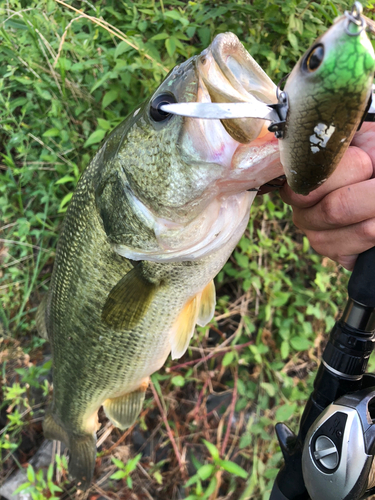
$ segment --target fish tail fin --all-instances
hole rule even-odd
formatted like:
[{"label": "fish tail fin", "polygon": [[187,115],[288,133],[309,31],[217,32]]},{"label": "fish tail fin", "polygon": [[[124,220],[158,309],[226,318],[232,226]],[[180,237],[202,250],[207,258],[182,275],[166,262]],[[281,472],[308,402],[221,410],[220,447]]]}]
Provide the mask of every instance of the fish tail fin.
[{"label": "fish tail fin", "polygon": [[144,399],[145,399],[145,394],[148,384],[148,379],[136,390],[130,393],[125,394],[119,397],[107,399],[103,404],[103,407],[106,415],[117,428],[124,429],[130,427],[135,421],[141,411]]},{"label": "fish tail fin", "polygon": [[95,465],[96,453],[96,437],[92,434],[83,434],[85,435],[72,436],[69,443],[70,454],[69,467],[69,474],[77,481],[77,485],[80,490],[86,490],[90,485],[93,475]]},{"label": "fish tail fin", "polygon": [[48,412],[45,416],[43,423],[43,432],[46,439],[57,440],[62,441],[67,447],[69,444],[69,438],[67,433],[60,424],[58,424],[52,414],[52,413]]},{"label": "fish tail fin", "polygon": [[88,488],[91,482],[95,465],[96,451],[96,437],[92,434],[85,434],[69,436],[60,424],[58,424],[51,413],[47,413],[44,420],[43,425],[44,436],[49,439],[62,441],[70,449],[69,473],[77,482],[79,489],[84,490]]},{"label": "fish tail fin", "polygon": [[45,315],[47,303],[47,293],[43,298],[37,310],[36,317],[36,326],[39,336],[47,340],[48,340],[48,335],[46,325]]}]

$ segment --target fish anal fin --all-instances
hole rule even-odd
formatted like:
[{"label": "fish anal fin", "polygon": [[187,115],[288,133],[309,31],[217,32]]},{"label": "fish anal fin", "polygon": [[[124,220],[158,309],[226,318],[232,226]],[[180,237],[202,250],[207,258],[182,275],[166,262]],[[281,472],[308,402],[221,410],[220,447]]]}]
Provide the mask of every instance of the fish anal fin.
[{"label": "fish anal fin", "polygon": [[104,401],[103,406],[106,415],[115,426],[123,430],[129,427],[134,423],[142,409],[146,391],[148,386],[148,378],[139,388],[134,391],[115,398],[110,398]]},{"label": "fish anal fin", "polygon": [[81,490],[85,490],[90,486],[95,466],[96,452],[96,438],[94,434],[81,434],[71,436],[69,445],[70,455],[69,465],[68,463],[69,474],[77,481],[77,487]]},{"label": "fish anal fin", "polygon": [[148,309],[152,301],[157,288],[157,285],[146,280],[139,271],[138,266],[129,271],[113,288],[110,292],[104,305],[102,313],[102,320],[116,330],[131,330],[142,320]]},{"label": "fish anal fin", "polygon": [[47,304],[47,300],[48,294],[46,294],[43,298],[37,310],[36,317],[36,326],[39,336],[47,340],[48,340],[48,335],[46,325],[46,320],[45,316]]},{"label": "fish anal fin", "polygon": [[198,314],[197,323],[200,326],[206,326],[213,317],[214,316],[216,301],[216,294],[215,285],[212,279],[209,284],[205,287],[201,294]]},{"label": "fish anal fin", "polygon": [[188,301],[180,313],[172,329],[171,342],[171,353],[172,359],[179,359],[186,351],[194,331],[197,320],[199,304],[199,294]]}]

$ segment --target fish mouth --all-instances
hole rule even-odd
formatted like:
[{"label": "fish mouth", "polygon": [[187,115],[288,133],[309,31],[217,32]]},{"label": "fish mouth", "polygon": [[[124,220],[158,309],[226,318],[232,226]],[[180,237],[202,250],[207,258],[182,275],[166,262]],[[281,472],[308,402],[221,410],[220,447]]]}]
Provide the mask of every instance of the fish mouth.
[{"label": "fish mouth", "polygon": [[[201,78],[212,102],[219,103],[248,103],[260,101],[266,104],[276,103],[276,86],[250,55],[234,33],[224,33],[216,36],[211,45],[198,57],[197,66]],[[249,118],[221,120],[222,124],[231,137],[238,142],[246,144],[265,134],[267,130],[268,123],[261,119]]]}]

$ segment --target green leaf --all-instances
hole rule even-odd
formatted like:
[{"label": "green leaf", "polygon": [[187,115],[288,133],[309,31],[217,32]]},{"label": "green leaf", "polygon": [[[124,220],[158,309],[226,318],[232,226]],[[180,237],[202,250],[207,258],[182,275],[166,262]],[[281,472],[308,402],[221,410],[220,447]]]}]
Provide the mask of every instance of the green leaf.
[{"label": "green leaf", "polygon": [[274,293],[275,297],[272,300],[272,305],[275,307],[281,307],[285,305],[288,301],[290,297],[291,294],[287,292],[278,291]]},{"label": "green leaf", "polygon": [[60,130],[56,128],[50,128],[45,132],[43,133],[43,137],[56,137],[60,135]]},{"label": "green leaf", "polygon": [[140,452],[139,454],[132,458],[133,459],[128,460],[125,466],[125,470],[129,473],[136,469],[137,464],[140,460],[142,456],[142,455]]},{"label": "green leaf", "polygon": [[67,175],[59,179],[55,182],[55,185],[64,184],[70,182],[74,182],[76,179],[74,177]]},{"label": "green leaf", "polygon": [[111,457],[112,462],[118,467],[118,468],[123,469],[125,468],[125,464],[120,460],[114,457]]},{"label": "green leaf", "polygon": [[211,464],[206,464],[204,465],[198,469],[197,474],[198,475],[200,479],[205,480],[207,479],[211,476],[215,469],[215,466]]},{"label": "green leaf", "polygon": [[111,126],[109,122],[108,121],[101,118],[98,118],[98,124],[100,128],[107,131],[110,130]]},{"label": "green leaf", "polygon": [[66,209],[65,206],[68,204],[71,199],[73,195],[73,192],[71,192],[64,196],[64,197],[60,204],[58,212],[60,213],[67,210]]},{"label": "green leaf", "polygon": [[153,474],[153,476],[159,485],[162,485],[163,483],[163,478],[161,473],[159,472],[161,471],[155,471]]},{"label": "green leaf", "polygon": [[165,33],[160,33],[150,38],[150,40],[163,40],[169,37],[170,36],[169,34],[164,32]]},{"label": "green leaf", "polygon": [[183,387],[185,383],[185,378],[180,375],[176,375],[178,376],[174,376],[171,380],[172,384],[177,386],[179,387]]},{"label": "green leaf", "polygon": [[289,342],[287,341],[283,341],[281,345],[281,346],[280,350],[282,359],[286,359],[288,357],[290,350],[289,346]]},{"label": "green leaf", "polygon": [[223,469],[232,474],[234,474],[244,479],[248,478],[248,473],[241,467],[237,464],[231,461],[227,460],[220,460],[219,464]]},{"label": "green leaf", "polygon": [[36,85],[35,88],[39,96],[45,100],[50,100],[52,99],[52,95],[51,94],[48,90],[43,89],[38,85]]},{"label": "green leaf", "polygon": [[172,11],[167,11],[164,13],[165,17],[166,17],[179,21],[185,26],[186,26],[190,23],[189,22],[187,19],[183,18],[179,12],[175,10],[170,10]]},{"label": "green leaf", "polygon": [[185,484],[185,487],[188,487],[198,482],[196,481],[199,481],[199,477],[198,474],[194,474],[196,475],[191,476]]},{"label": "green leaf", "polygon": [[297,38],[293,33],[289,32],[287,36],[288,39],[292,47],[296,50],[298,50],[298,42]]},{"label": "green leaf", "polygon": [[36,478],[34,468],[29,464],[27,468],[27,478],[30,483],[34,483]]},{"label": "green leaf", "polygon": [[232,351],[230,351],[225,354],[223,358],[222,365],[225,367],[231,364],[235,356],[234,352]]},{"label": "green leaf", "polygon": [[57,64],[57,67],[65,71],[69,71],[71,69],[72,65],[71,61],[68,59],[64,57],[60,57]]},{"label": "green leaf", "polygon": [[283,405],[277,409],[275,417],[277,421],[279,421],[283,422],[289,419],[294,413],[296,409],[297,405],[295,404],[285,404]]},{"label": "green leaf", "polygon": [[208,498],[215,492],[217,484],[217,480],[216,477],[213,477],[210,482],[204,493],[203,499],[207,499]]},{"label": "green leaf", "polygon": [[92,87],[90,91],[91,94],[111,77],[113,76],[113,72],[111,71],[109,72],[108,72],[99,79]]},{"label": "green leaf", "polygon": [[211,32],[209,27],[201,27],[203,28],[198,28],[198,35],[201,41],[203,46],[208,46],[210,42],[211,38]]},{"label": "green leaf", "polygon": [[118,46],[117,46],[114,54],[114,58],[117,59],[119,56],[133,48],[130,45],[124,41],[121,41]]},{"label": "green leaf", "polygon": [[270,397],[274,397],[276,393],[275,386],[270,383],[265,382],[261,382],[260,385],[267,393]]},{"label": "green leaf", "polygon": [[118,480],[122,479],[127,476],[127,473],[125,471],[121,470],[117,471],[109,477],[112,479]]},{"label": "green leaf", "polygon": [[172,57],[176,49],[176,45],[175,41],[173,37],[169,37],[165,42],[165,46],[170,57]]},{"label": "green leaf", "polygon": [[106,134],[106,131],[101,129],[98,129],[92,133],[88,138],[84,144],[84,147],[87,147],[94,144],[99,143],[101,142]]},{"label": "green leaf", "polygon": [[117,99],[118,95],[118,90],[111,90],[107,92],[106,92],[103,98],[102,103],[102,107],[103,109],[110,105],[111,103]]},{"label": "green leaf", "polygon": [[48,486],[51,493],[58,492],[60,492],[65,491],[63,489],[53,483],[49,483]]},{"label": "green leaf", "polygon": [[307,253],[310,247],[310,245],[309,241],[307,237],[303,236],[303,252],[306,253]]},{"label": "green leaf", "polygon": [[31,483],[27,482],[22,484],[11,494],[14,495],[20,492],[25,490],[31,486]]},{"label": "green leaf", "polygon": [[52,481],[53,477],[53,464],[50,464],[48,468],[47,475],[47,479],[48,481]]},{"label": "green leaf", "polygon": [[214,460],[215,461],[219,460],[220,456],[219,457],[219,452],[215,445],[203,439],[203,443],[205,444],[209,451],[211,455]]},{"label": "green leaf", "polygon": [[291,344],[294,349],[298,351],[303,351],[309,349],[311,346],[311,342],[307,339],[302,337],[296,336],[298,337],[293,337],[290,341]]}]

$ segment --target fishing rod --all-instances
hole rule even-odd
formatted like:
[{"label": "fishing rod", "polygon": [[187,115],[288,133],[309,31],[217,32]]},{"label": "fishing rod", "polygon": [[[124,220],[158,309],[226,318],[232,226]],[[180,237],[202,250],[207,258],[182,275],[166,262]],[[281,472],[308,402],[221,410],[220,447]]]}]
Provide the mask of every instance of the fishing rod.
[{"label": "fishing rod", "polygon": [[375,471],[372,466],[375,453],[375,375],[365,373],[369,358],[375,346],[375,246],[359,255],[348,285],[348,299],[344,312],[331,331],[314,383],[314,389],[307,403],[301,419],[299,431],[296,435],[283,423],[276,424],[276,431],[285,462],[277,476],[269,500],[344,500],[366,498],[375,492]]}]

